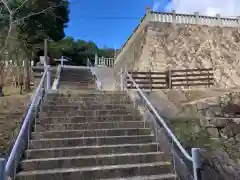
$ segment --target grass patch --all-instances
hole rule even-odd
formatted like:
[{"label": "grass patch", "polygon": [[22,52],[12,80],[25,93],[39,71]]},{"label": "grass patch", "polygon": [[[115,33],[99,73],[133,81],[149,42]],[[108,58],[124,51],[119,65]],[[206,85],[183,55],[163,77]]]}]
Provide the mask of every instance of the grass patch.
[{"label": "grass patch", "polygon": [[7,154],[9,149],[17,135],[19,131],[20,125],[26,111],[26,108],[30,101],[31,95],[31,93],[26,93],[21,95],[19,94],[19,90],[20,89],[9,86],[5,87],[4,88],[5,97],[0,97],[0,156]]},{"label": "grass patch", "polygon": [[199,123],[199,120],[195,118],[196,119],[180,118],[176,118],[173,120],[171,120],[171,123],[173,130],[177,137],[186,148],[190,148],[197,147],[210,149],[208,148],[215,148],[219,147],[219,143],[217,140],[213,139],[212,139],[207,130],[205,127],[201,127]]}]

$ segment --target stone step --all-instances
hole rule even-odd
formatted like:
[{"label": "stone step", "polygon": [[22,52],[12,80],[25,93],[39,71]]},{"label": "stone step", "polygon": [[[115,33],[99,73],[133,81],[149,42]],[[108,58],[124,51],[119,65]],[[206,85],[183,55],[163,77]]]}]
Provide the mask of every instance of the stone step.
[{"label": "stone step", "polygon": [[95,78],[91,75],[87,77],[82,78],[78,76],[72,75],[71,75],[69,74],[68,76],[70,75],[71,77],[70,78],[68,77],[61,76],[63,78],[60,78],[61,81],[72,82],[76,82],[74,81],[78,82],[81,81],[79,82],[84,82],[93,81],[94,79]]},{"label": "stone step", "polygon": [[97,88],[97,86],[95,85],[89,86],[85,86],[74,84],[69,83],[67,84],[61,84],[60,82],[59,88],[62,89],[79,89],[92,90],[96,90]]},{"label": "stone step", "polygon": [[42,124],[49,124],[66,123],[79,123],[96,122],[111,122],[118,121],[116,122],[123,121],[137,121],[141,120],[141,116],[140,115],[136,116],[138,115],[109,115],[105,116],[93,116],[89,117],[85,116],[81,116],[63,117],[45,117],[37,119],[37,123]]},{"label": "stone step", "polygon": [[82,90],[76,91],[60,91],[62,90],[55,92],[53,91],[48,93],[47,96],[48,97],[79,97],[117,97],[119,98],[124,97],[128,97],[126,93],[127,92],[117,91],[80,91]]},{"label": "stone step", "polygon": [[85,82],[77,80],[78,81],[67,81],[69,80],[66,81],[60,80],[60,85],[69,85],[69,84],[77,86],[86,87],[91,86],[95,86],[96,85],[95,81],[89,81]]},{"label": "stone step", "polygon": [[85,78],[80,79],[79,77],[73,77],[69,78],[60,78],[60,82],[63,83],[61,82],[66,83],[78,83],[87,84],[95,82],[95,81],[93,77]]},{"label": "stone step", "polygon": [[71,80],[72,81],[67,80],[60,80],[60,85],[65,84],[65,85],[69,84],[73,84],[83,86],[95,85],[96,82],[94,80],[90,80],[82,81],[78,79],[73,80],[75,79]]},{"label": "stone step", "polygon": [[131,100],[130,99],[128,100],[121,99],[120,101],[119,99],[113,100],[115,99],[109,100],[104,100],[90,99],[88,98],[87,100],[71,99],[63,98],[65,99],[53,100],[55,101],[45,99],[43,103],[43,105],[65,105],[70,106],[68,105],[81,106],[93,106],[91,105],[99,106],[103,105],[102,106],[110,104],[115,105],[121,105],[123,106],[128,105],[126,106],[131,105],[133,104]]},{"label": "stone step", "polygon": [[72,180],[85,180],[89,179],[90,180],[96,179],[118,178],[118,177],[127,178],[138,176],[158,175],[163,174],[168,174],[172,173],[172,168],[170,163],[166,162],[156,162],[152,163],[134,164],[129,164],[110,166],[104,166],[90,167],[82,168],[60,169],[56,169],[37,171],[24,171],[17,174],[16,179],[17,180]]},{"label": "stone step", "polygon": [[62,138],[50,139],[30,140],[30,141],[29,145],[30,149],[40,149],[47,148],[66,147],[84,146],[88,146],[93,145],[91,146],[100,145],[98,146],[104,145],[108,145],[127,144],[135,144],[146,143],[150,143],[157,139],[152,135],[136,135],[134,136],[114,136],[94,137],[87,137],[67,138]]},{"label": "stone step", "polygon": [[81,73],[71,72],[65,72],[63,71],[61,75],[61,79],[65,79],[69,81],[73,80],[71,79],[75,79],[82,80],[89,79],[93,78],[93,76],[91,72],[82,73],[81,71]]},{"label": "stone step", "polygon": [[83,82],[87,82],[95,80],[93,79],[95,78],[91,75],[84,77],[80,77],[73,74],[66,74],[64,75],[65,74],[61,75],[60,80],[60,81],[67,82],[80,82],[78,81]]},{"label": "stone step", "polygon": [[45,112],[52,111],[62,111],[83,110],[121,110],[134,109],[133,105],[131,103],[130,105],[128,104],[124,105],[120,104],[113,104],[109,105],[101,104],[83,104],[85,103],[77,105],[43,105],[41,108],[41,110]]},{"label": "stone step", "polygon": [[57,124],[37,124],[36,128],[36,132],[55,131],[60,131],[79,130],[85,130],[102,129],[121,128],[144,128],[148,127],[148,123],[147,125],[144,121],[115,121],[113,122],[95,122],[79,123],[75,123]]},{"label": "stone step", "polygon": [[69,85],[69,84],[77,86],[84,87],[96,86],[96,82],[94,81],[80,82],[79,80],[73,81],[66,81],[60,80],[60,85]]},{"label": "stone step", "polygon": [[133,153],[137,152],[142,153],[151,152],[155,152],[159,150],[158,144],[156,143],[146,143],[144,144],[127,144],[100,146],[87,146],[67,147],[54,148],[46,149],[31,149],[26,151],[25,156],[28,159],[33,159],[50,158],[63,157],[84,156],[90,155],[109,154],[114,154],[129,153]]},{"label": "stone step", "polygon": [[45,102],[65,103],[84,103],[88,104],[94,102],[104,104],[110,104],[115,103],[113,104],[120,103],[124,103],[126,102],[127,104],[131,102],[132,102],[130,98],[126,97],[125,99],[124,97],[120,98],[102,97],[59,97],[53,98],[55,97],[49,98],[47,97],[45,100]]},{"label": "stone step", "polygon": [[23,160],[20,165],[20,169],[24,171],[45,170],[53,169],[68,168],[90,167],[99,166],[109,165],[113,165],[134,164],[143,163],[162,162],[164,158],[162,152],[148,152],[144,153],[138,153],[118,154],[114,154],[94,155],[88,156],[68,157],[50,158],[42,159],[37,159]]},{"label": "stone step", "polygon": [[40,116],[43,117],[49,117],[49,116],[53,117],[57,117],[62,116],[60,117],[77,116],[97,116],[114,115],[135,115],[139,114],[139,111],[134,109],[123,109],[117,110],[113,109],[115,110],[80,110],[64,111],[56,111],[40,112]]},{"label": "stone step", "polygon": [[[87,82],[91,81],[90,82],[94,80],[94,77],[91,75],[87,77],[81,77],[71,74],[67,74],[69,75],[61,75],[60,80],[60,81],[67,82]],[[70,76],[72,77],[69,77]]]},{"label": "stone step", "polygon": [[95,93],[91,93],[87,94],[81,93],[83,94],[48,94],[45,96],[49,99],[54,99],[52,100],[57,99],[67,98],[74,99],[72,98],[83,99],[95,99],[93,98],[98,99],[120,99],[124,98],[125,99],[129,99],[130,97],[125,94],[111,94]]},{"label": "stone step", "polygon": [[62,138],[69,137],[67,138],[80,137],[90,137],[109,136],[122,136],[141,135],[151,135],[151,129],[145,128],[139,129],[135,128],[129,129],[131,128],[126,128],[124,129],[101,129],[85,130],[81,130],[63,131],[54,131],[40,132],[42,133],[36,132],[32,133],[32,140],[54,138]]},{"label": "stone step", "polygon": [[139,176],[124,178],[124,179],[121,177],[116,178],[112,179],[113,178],[109,179],[100,179],[103,180],[177,180],[177,179],[176,175],[172,174],[165,174],[163,175],[154,175],[150,176],[152,175],[146,176]]}]

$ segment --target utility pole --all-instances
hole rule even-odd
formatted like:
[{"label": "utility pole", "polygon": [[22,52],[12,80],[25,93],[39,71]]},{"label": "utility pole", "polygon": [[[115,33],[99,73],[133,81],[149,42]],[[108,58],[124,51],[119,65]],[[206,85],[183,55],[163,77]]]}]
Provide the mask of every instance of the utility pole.
[{"label": "utility pole", "polygon": [[48,57],[48,41],[46,38],[44,41],[44,60],[45,58],[44,67],[46,68],[47,72],[47,77],[46,86],[46,90],[49,90],[51,87],[51,68],[50,61]]},{"label": "utility pole", "polygon": [[44,66],[45,68],[48,64],[49,66],[48,59],[48,41],[46,38],[44,41]]}]

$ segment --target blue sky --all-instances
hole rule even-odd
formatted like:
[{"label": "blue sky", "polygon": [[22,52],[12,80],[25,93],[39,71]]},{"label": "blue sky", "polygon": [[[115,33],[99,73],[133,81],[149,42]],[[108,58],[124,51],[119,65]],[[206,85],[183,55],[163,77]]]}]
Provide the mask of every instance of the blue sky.
[{"label": "blue sky", "polygon": [[167,5],[170,0],[70,0],[71,4],[70,9],[70,21],[65,31],[67,36],[71,36],[77,39],[90,40],[95,42],[100,48],[105,46],[115,48],[113,47],[119,48],[123,45],[134,29],[138,24],[141,18],[145,14],[147,5],[159,11],[164,11],[165,6]]}]

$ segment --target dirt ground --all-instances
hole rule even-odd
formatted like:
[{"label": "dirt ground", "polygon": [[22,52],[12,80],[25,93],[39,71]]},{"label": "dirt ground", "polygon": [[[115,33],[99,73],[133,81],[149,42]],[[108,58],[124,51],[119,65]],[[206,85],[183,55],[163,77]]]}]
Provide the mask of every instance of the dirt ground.
[{"label": "dirt ground", "polygon": [[6,86],[8,87],[4,87],[3,92],[4,90],[5,97],[0,97],[0,157],[6,155],[15,139],[19,131],[20,125],[26,111],[26,108],[29,102],[31,97],[31,93],[27,93],[20,95],[19,92],[19,88],[15,88],[11,86]]}]

